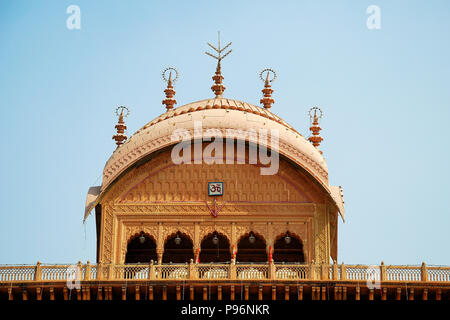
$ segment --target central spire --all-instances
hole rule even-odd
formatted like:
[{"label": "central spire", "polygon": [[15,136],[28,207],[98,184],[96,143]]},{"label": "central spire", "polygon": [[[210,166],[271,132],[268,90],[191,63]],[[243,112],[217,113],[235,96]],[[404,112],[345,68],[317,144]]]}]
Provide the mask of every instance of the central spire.
[{"label": "central spire", "polygon": [[221,98],[224,91],[226,89],[222,82],[224,78],[221,73],[221,60],[225,58],[228,54],[232,52],[232,48],[229,51],[222,55],[222,54],[232,43],[233,42],[228,43],[225,47],[221,48],[220,37],[220,32],[218,32],[218,44],[217,48],[212,45],[209,43],[207,43],[213,50],[217,52],[217,55],[212,54],[208,52],[205,52],[205,54],[209,55],[217,60],[217,65],[215,75],[211,78],[214,80],[214,84],[211,88],[214,93],[215,93],[216,97],[217,98]]}]

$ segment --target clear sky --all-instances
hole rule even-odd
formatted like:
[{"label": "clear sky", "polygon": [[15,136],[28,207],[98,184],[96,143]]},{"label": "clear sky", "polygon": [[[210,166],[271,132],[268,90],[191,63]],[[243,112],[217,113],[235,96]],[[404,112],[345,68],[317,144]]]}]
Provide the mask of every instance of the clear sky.
[{"label": "clear sky", "polygon": [[[182,1],[0,1],[0,99],[3,139],[0,161],[0,198],[2,206],[0,228],[0,264],[66,263],[95,261],[95,220],[92,216],[82,225],[85,197],[89,186],[100,184],[103,167],[115,148],[113,140],[116,106],[125,104],[132,110],[127,122],[129,135],[164,111],[161,72],[166,66],[176,66],[181,74],[176,86],[178,106],[213,96],[210,90],[215,62],[202,53],[208,49],[206,41],[215,43],[219,29],[224,42],[232,41],[233,53],[223,61],[225,96],[259,105],[262,84],[257,75],[262,68],[271,67],[279,74],[273,85],[275,102],[272,110],[308,137],[309,122],[307,110],[317,104],[324,112],[321,148],[327,161],[331,185],[343,185],[346,205],[346,222],[339,221],[338,263],[351,264],[421,264],[450,265],[449,149],[450,121],[450,1],[444,1]],[[81,8],[81,30],[68,30],[66,8],[73,3]],[[381,29],[369,30],[366,25],[368,5],[378,5],[381,11]]]}]

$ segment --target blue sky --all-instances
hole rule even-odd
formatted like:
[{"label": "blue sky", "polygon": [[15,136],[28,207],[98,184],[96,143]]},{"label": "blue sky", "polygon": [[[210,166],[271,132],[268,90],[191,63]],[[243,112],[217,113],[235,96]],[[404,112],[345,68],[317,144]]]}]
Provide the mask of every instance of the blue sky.
[{"label": "blue sky", "polygon": [[[233,52],[223,63],[225,96],[258,104],[263,86],[257,75],[262,68],[271,67],[279,74],[273,85],[275,102],[272,110],[304,134],[308,135],[308,109],[315,104],[324,110],[321,148],[328,163],[331,185],[343,185],[346,204],[346,223],[339,223],[338,262],[368,264],[419,264],[423,262],[450,265],[450,210],[447,203],[449,190],[450,84],[450,3],[446,1],[245,1],[1,1],[0,8],[0,102],[2,120],[3,146],[0,161],[0,197],[2,205],[0,231],[0,264],[35,263],[39,260],[50,263],[70,263],[78,261],[95,261],[95,222],[92,216],[82,225],[85,197],[89,186],[100,184],[103,166],[115,148],[111,139],[116,121],[114,107],[125,103],[132,110],[127,122],[129,135],[164,111],[161,72],[166,66],[176,66],[181,74],[176,86],[178,106],[213,96],[210,88],[215,65],[212,59],[202,53],[208,49],[206,42],[215,42],[220,29],[223,42],[233,41]],[[67,8],[72,3],[81,8],[81,30],[66,29]],[[367,7],[373,4],[381,8],[381,30],[370,30],[366,27]]]}]

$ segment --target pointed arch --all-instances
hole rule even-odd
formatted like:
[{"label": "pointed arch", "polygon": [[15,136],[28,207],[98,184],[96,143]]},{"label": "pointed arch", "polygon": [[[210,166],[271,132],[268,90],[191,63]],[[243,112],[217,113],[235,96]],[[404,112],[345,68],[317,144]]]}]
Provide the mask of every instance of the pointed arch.
[{"label": "pointed arch", "polygon": [[[273,258],[274,262],[288,262],[305,263],[305,256],[303,248],[303,243],[300,237],[294,233],[289,232],[281,234],[275,238],[274,247]],[[290,237],[288,242],[286,238],[287,234]]]},{"label": "pointed arch", "polygon": [[157,262],[156,242],[154,238],[150,235],[146,233],[142,232],[141,233],[137,233],[130,237],[127,244],[127,249],[125,257],[125,263],[148,263],[152,260]]},{"label": "pointed arch", "polygon": [[[231,260],[230,243],[229,239],[223,234],[219,232],[215,231],[208,234],[202,239],[200,247],[200,252],[199,259],[201,263],[216,262],[228,262]],[[217,236],[217,243],[214,243],[214,237]]]},{"label": "pointed arch", "polygon": [[[193,240],[186,234],[182,232],[178,231],[173,233],[166,238],[164,245],[164,250],[162,260],[163,263],[187,263],[194,258],[193,245]],[[179,238],[179,241],[175,240]]]},{"label": "pointed arch", "polygon": [[[263,236],[256,232],[251,231],[239,237],[237,248],[236,262],[268,262],[268,257],[266,247],[266,241]],[[254,238],[254,243],[251,242],[251,236],[255,237]]]}]

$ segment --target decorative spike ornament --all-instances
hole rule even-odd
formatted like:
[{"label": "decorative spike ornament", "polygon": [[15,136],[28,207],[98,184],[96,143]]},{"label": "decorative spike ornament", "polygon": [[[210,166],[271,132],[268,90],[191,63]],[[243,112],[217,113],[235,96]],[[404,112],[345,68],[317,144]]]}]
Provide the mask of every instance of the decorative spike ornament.
[{"label": "decorative spike ornament", "polygon": [[[264,96],[260,101],[261,105],[262,103],[265,109],[270,109],[273,103],[274,103],[274,99],[272,97],[273,90],[271,87],[270,82],[275,80],[276,76],[275,72],[271,69],[264,69],[260,74],[261,81],[262,80],[265,82],[264,89],[262,89],[262,92]],[[264,81],[261,75],[265,72],[267,72],[266,78]],[[275,76],[273,76],[272,80],[269,80],[269,76],[271,72]]]},{"label": "decorative spike ornament", "polygon": [[[171,110],[177,102],[174,98],[176,92],[173,88],[173,84],[178,78],[178,72],[175,68],[169,67],[165,69],[164,69],[162,74],[163,80],[167,82],[167,87],[164,91],[166,96],[166,99],[161,102],[166,106],[167,111]],[[174,71],[176,75],[175,79],[173,81],[172,78],[172,71]],[[166,76],[166,72],[169,71],[169,77],[167,80]]]},{"label": "decorative spike ornament", "polygon": [[[128,137],[124,134],[127,127],[125,124],[124,119],[129,113],[129,112],[128,108],[124,106],[121,106],[116,109],[116,114],[118,117],[118,122],[115,127],[117,131],[117,133],[111,138],[116,141],[117,149],[127,138]],[[119,109],[122,109],[121,110],[120,114],[118,114]],[[124,114],[124,110],[126,110],[126,114]]]},{"label": "decorative spike ornament", "polygon": [[[312,118],[312,124],[310,128],[309,128],[312,133],[312,134],[308,139],[313,145],[314,147],[318,148],[323,140],[322,136],[321,138],[320,136],[320,132],[322,128],[319,125],[319,120],[322,116],[322,112],[320,108],[316,107],[312,107],[309,112],[310,118]],[[316,111],[320,111],[320,115],[318,116]],[[314,111],[314,115],[311,114],[312,111]],[[322,155],[323,152],[319,150]]]},{"label": "decorative spike ornament", "polygon": [[216,98],[221,98],[226,88],[223,84],[222,82],[224,78],[221,73],[221,64],[220,60],[219,60],[217,65],[215,75],[211,78],[213,79],[215,83],[211,88],[214,93],[216,96]]},{"label": "decorative spike ornament", "polygon": [[174,97],[176,92],[175,91],[173,88],[172,81],[172,72],[169,73],[169,78],[168,82],[167,87],[164,91],[166,96],[166,99],[162,101],[162,104],[166,105],[166,109],[168,110],[172,109],[175,104],[177,103],[175,99],[172,98]]},{"label": "decorative spike ornament", "polygon": [[221,48],[220,37],[220,31],[218,34],[218,47],[215,47],[209,43],[207,43],[213,50],[217,52],[217,56],[208,52],[204,53],[212,57],[218,61],[215,74],[212,78],[214,80],[214,84],[211,88],[217,98],[222,98],[223,92],[224,92],[226,88],[222,83],[224,78],[221,73],[221,62],[228,54],[232,52],[232,48],[229,51],[222,55],[222,54],[232,43],[228,43],[225,47]]}]

